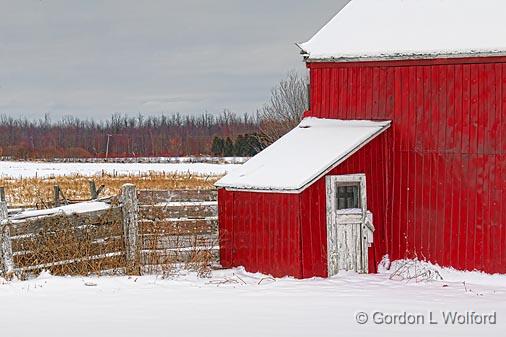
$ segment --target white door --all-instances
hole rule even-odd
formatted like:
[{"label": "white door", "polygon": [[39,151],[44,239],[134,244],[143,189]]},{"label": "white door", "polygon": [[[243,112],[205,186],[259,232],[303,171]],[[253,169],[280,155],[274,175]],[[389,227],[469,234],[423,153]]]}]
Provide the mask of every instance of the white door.
[{"label": "white door", "polygon": [[326,181],[327,203],[327,218],[328,272],[329,276],[337,274],[340,270],[353,271],[361,273],[367,273],[368,269],[368,249],[372,241],[372,234],[374,230],[372,223],[372,215],[367,209],[366,182],[366,178],[364,174],[351,175],[327,176]]}]

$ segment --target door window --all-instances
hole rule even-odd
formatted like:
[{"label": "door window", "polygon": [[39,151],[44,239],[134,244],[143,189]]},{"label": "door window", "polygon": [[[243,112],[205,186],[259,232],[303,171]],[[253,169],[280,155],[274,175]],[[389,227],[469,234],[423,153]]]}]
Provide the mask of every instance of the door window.
[{"label": "door window", "polygon": [[360,182],[347,182],[345,183],[338,183],[336,190],[336,194],[337,210],[352,209],[356,209],[361,208],[360,199]]}]

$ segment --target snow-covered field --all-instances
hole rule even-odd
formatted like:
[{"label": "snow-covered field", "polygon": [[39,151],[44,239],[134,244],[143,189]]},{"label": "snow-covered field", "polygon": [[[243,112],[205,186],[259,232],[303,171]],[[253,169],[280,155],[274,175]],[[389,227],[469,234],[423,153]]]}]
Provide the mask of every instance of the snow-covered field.
[{"label": "snow-covered field", "polygon": [[147,173],[151,172],[180,173],[187,173],[207,175],[222,175],[238,166],[238,164],[221,164],[199,163],[94,163],[65,163],[41,162],[4,161],[0,161],[0,176],[5,177],[19,178],[46,177],[78,174],[88,176],[99,175],[103,173],[122,175],[130,175]]},{"label": "snow-covered field", "polygon": [[[195,274],[183,272],[170,278],[152,276],[132,277],[54,277],[46,274],[28,281],[0,281],[0,336],[22,337],[35,335],[44,337],[153,336],[256,336],[323,336],[506,336],[506,275],[487,275],[475,272],[462,272],[430,266],[439,272],[444,280],[437,281],[391,280],[389,270],[375,275],[363,275],[344,273],[329,279],[296,280],[291,278],[274,279],[264,275],[247,273],[240,269],[214,271],[210,279],[198,279]],[[25,177],[80,174],[93,175],[102,173],[137,174],[151,171],[164,172],[190,172],[210,175],[221,174],[237,166],[233,164],[171,163],[156,164],[0,162],[0,176]],[[456,313],[462,315],[457,319],[489,319],[489,324],[453,323],[445,322],[445,318]],[[419,324],[402,324],[413,319]],[[356,322],[367,318],[365,325]],[[387,324],[396,319],[396,324]]]},{"label": "snow-covered field", "polygon": [[[344,273],[330,279],[297,280],[289,278],[273,279],[264,275],[247,273],[240,269],[215,271],[210,279],[199,279],[193,274],[184,274],[168,279],[153,276],[92,278],[86,277],[63,278],[44,275],[36,279],[23,282],[17,281],[0,284],[0,331],[2,336],[123,336],[306,336],[504,336],[506,332],[506,276],[495,276],[445,269],[439,270],[445,281],[426,281],[422,282],[390,280],[388,273],[373,275],[362,275]],[[469,324],[445,324],[442,314],[452,312],[487,314],[496,313],[496,324],[487,325]],[[425,317],[425,322],[417,325],[387,324],[373,323],[374,319],[381,321],[392,315],[406,313]],[[368,323],[357,324],[357,315],[360,311],[368,314]],[[434,321],[440,324],[429,324],[430,312]]]}]

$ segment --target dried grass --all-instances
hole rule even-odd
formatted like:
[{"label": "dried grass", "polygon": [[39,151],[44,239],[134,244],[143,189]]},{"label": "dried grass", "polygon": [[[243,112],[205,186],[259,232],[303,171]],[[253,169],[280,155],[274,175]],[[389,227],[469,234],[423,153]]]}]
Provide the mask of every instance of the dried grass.
[{"label": "dried grass", "polygon": [[101,274],[105,271],[112,273],[116,270],[120,271],[125,265],[124,245],[121,213],[112,209],[102,214],[94,217],[79,215],[66,216],[62,215],[38,219],[29,221],[20,228],[12,227],[18,232],[12,238],[12,243],[16,268],[23,269],[15,275],[22,279],[47,269],[52,275],[80,275]]},{"label": "dried grass", "polygon": [[[218,262],[217,251],[215,248],[217,244],[216,240],[210,240],[198,234],[193,234],[182,236],[159,233],[141,235],[141,251],[143,268],[142,269],[144,274],[160,274],[166,277],[174,275],[180,269],[196,272],[199,277],[205,278],[210,277],[213,268]],[[191,237],[189,242],[187,237]]]},{"label": "dried grass", "polygon": [[443,280],[443,278],[436,267],[424,261],[421,261],[417,259],[413,259],[409,260],[403,260],[395,261],[392,265],[392,271],[389,277],[392,280],[408,281],[423,282],[438,280]]},{"label": "dried grass", "polygon": [[216,257],[214,253],[214,246],[218,243],[210,242],[206,244],[198,243],[196,242],[192,248],[185,263],[185,269],[196,272],[198,277],[205,278],[210,278],[213,266],[217,261]]},{"label": "dried grass", "polygon": [[153,172],[148,174],[127,176],[117,176],[105,174],[98,176],[89,177],[80,175],[49,178],[26,178],[20,179],[0,178],[0,186],[6,187],[6,199],[10,206],[14,207],[22,205],[35,207],[40,209],[49,207],[53,202],[53,185],[59,185],[68,200],[86,200],[90,198],[88,182],[90,179],[95,181],[97,188],[102,185],[106,186],[100,196],[111,196],[119,194],[122,185],[128,183],[132,183],[136,185],[137,189],[161,189],[165,190],[174,189],[212,189],[214,183],[220,178],[215,176],[207,176],[191,174],[166,174]]}]

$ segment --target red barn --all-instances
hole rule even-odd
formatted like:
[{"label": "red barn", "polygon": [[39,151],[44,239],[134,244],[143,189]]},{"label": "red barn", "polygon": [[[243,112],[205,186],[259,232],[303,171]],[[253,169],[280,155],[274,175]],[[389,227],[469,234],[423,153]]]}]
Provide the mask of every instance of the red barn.
[{"label": "red barn", "polygon": [[310,73],[310,107],[299,126],[238,169],[218,181],[221,262],[224,267],[243,266],[249,271],[269,273],[275,276],[290,275],[301,278],[333,275],[340,270],[375,271],[377,264],[386,253],[393,259],[416,257],[460,269],[506,273],[506,116],[506,26],[503,16],[506,6],[500,0],[383,0],[353,0],[310,40],[300,45]]}]

